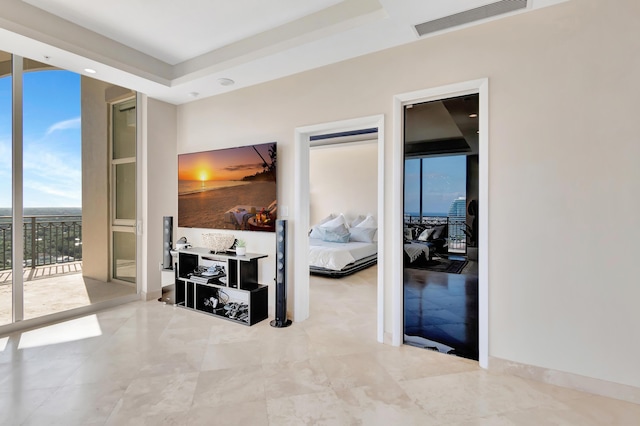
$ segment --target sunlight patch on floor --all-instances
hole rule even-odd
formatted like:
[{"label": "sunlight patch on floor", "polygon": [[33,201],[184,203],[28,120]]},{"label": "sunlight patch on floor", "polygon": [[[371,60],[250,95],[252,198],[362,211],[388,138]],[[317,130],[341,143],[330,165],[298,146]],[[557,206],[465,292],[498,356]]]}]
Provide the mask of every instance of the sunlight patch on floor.
[{"label": "sunlight patch on floor", "polygon": [[102,335],[102,330],[95,314],[84,317],[22,333],[20,339],[18,349],[25,349],[37,347],[57,344],[86,339]]}]

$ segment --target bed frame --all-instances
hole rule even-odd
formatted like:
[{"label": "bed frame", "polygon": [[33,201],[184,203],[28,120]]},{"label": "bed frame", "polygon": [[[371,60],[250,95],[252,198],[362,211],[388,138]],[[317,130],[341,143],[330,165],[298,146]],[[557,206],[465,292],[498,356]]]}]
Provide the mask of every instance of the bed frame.
[{"label": "bed frame", "polygon": [[331,278],[339,278],[344,277],[377,264],[377,254],[374,254],[358,260],[347,265],[341,270],[335,270],[323,268],[322,267],[310,266],[310,273],[314,275],[320,275]]}]

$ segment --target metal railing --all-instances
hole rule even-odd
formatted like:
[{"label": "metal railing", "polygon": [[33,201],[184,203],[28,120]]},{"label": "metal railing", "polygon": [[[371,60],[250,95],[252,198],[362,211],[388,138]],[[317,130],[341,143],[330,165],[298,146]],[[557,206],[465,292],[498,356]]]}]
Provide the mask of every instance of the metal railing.
[{"label": "metal railing", "polygon": [[[34,268],[38,266],[73,262],[82,260],[82,217],[78,215],[38,215],[36,216],[24,216],[23,221],[23,234],[24,254],[23,267],[29,267]],[[11,216],[0,216],[0,266],[0,270],[12,269],[12,229]]]},{"label": "metal railing", "polygon": [[432,216],[422,216],[404,215],[404,221],[405,225],[422,225],[426,227],[431,227],[441,225],[447,225],[448,232],[447,237],[447,247],[449,252],[460,253],[466,253],[467,239],[465,232],[467,228],[466,222],[466,218],[462,217]]}]

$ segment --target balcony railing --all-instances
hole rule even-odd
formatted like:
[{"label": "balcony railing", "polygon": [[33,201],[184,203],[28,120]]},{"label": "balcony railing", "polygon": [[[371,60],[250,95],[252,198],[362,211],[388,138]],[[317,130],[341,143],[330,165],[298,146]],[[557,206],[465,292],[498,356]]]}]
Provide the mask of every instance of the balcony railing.
[{"label": "balcony railing", "polygon": [[[77,215],[72,216],[60,215],[39,215],[37,216],[25,216],[23,220],[24,257],[23,266],[34,268],[38,266],[73,262],[82,260],[82,217]],[[0,270],[12,269],[12,229],[11,216],[0,216],[0,266]]]},{"label": "balcony railing", "polygon": [[447,243],[448,251],[454,253],[466,253],[467,237],[465,233],[466,226],[466,218],[462,217],[432,216],[420,216],[404,215],[404,223],[407,225],[423,225],[427,227],[442,225],[447,225],[448,232],[447,239]]}]

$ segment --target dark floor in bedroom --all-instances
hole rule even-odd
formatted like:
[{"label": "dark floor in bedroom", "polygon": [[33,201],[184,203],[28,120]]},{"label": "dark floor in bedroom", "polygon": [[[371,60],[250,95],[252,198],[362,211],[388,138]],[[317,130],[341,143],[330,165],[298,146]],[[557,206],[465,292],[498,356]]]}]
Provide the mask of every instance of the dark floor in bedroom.
[{"label": "dark floor in bedroom", "polygon": [[[408,336],[417,337],[434,341],[453,348],[452,354],[463,357],[478,360],[478,285],[477,262],[469,262],[460,274],[437,272],[408,268],[404,269],[404,317],[405,343],[417,346],[434,347],[418,339],[414,339]],[[440,352],[448,352],[446,347],[439,346]]]}]

